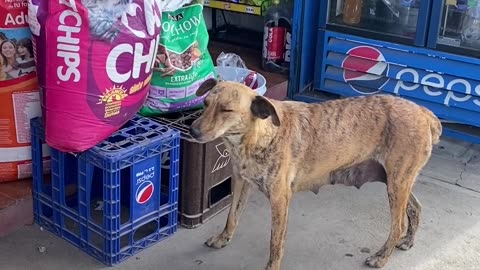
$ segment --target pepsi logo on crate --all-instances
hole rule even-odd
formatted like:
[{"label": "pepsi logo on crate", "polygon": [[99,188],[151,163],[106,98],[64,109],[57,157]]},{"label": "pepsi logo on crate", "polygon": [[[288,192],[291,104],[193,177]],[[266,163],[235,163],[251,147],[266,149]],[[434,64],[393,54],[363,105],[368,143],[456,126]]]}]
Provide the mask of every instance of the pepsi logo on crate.
[{"label": "pepsi logo on crate", "polygon": [[154,167],[151,168],[152,172],[143,173],[143,172],[137,174],[137,177],[141,176],[140,179],[136,179],[137,186],[136,193],[135,198],[136,196],[136,202],[140,204],[144,204],[148,202],[153,195],[154,191],[156,190],[153,182],[148,180],[149,179],[154,177],[155,176]]},{"label": "pepsi logo on crate", "polygon": [[146,160],[141,163],[136,165],[132,174],[134,176],[133,183],[135,183],[134,188],[131,189],[131,197],[136,199],[133,204],[132,213],[133,220],[158,209],[159,205],[161,205],[160,188],[160,163],[156,164],[156,160]]}]

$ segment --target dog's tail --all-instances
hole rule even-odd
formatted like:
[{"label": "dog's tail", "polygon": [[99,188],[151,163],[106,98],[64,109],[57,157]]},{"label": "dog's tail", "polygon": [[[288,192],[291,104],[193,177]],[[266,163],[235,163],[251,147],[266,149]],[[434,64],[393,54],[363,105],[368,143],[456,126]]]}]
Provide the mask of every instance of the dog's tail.
[{"label": "dog's tail", "polygon": [[442,125],[440,121],[434,114],[434,113],[427,109],[422,107],[422,109],[428,117],[429,119],[430,128],[431,132],[432,139],[432,143],[435,144],[439,143],[441,134],[442,134],[442,129],[443,131]]}]

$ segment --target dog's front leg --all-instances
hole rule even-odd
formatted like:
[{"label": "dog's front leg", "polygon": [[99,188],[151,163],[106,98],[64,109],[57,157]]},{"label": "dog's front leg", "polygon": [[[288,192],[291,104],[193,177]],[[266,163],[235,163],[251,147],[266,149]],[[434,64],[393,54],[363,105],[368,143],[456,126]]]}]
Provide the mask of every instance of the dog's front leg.
[{"label": "dog's front leg", "polygon": [[270,256],[270,258],[266,268],[266,270],[281,270],[281,262],[283,257],[284,251],[286,233],[287,229],[288,217],[288,210],[292,193],[289,188],[279,190],[271,192],[270,198],[272,218],[271,229]]},{"label": "dog's front leg", "polygon": [[226,225],[222,233],[207,240],[205,243],[206,246],[219,249],[225,247],[231,240],[238,224],[239,218],[241,214],[245,208],[249,193],[251,185],[250,183],[246,181],[237,174],[235,168],[232,177],[233,182],[234,182],[232,203],[227,220]]}]

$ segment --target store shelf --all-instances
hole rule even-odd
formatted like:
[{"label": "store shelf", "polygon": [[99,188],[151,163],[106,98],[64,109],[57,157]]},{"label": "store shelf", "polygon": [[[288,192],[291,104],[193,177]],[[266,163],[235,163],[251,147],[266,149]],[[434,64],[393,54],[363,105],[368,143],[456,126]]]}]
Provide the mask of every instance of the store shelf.
[{"label": "store shelf", "polygon": [[253,15],[262,16],[263,13],[262,6],[258,6],[238,3],[231,2],[227,1],[209,0],[205,0],[204,6],[215,9],[223,10]]},{"label": "store shelf", "polygon": [[209,31],[210,40],[215,41],[228,43],[243,47],[255,49],[261,52],[262,47],[262,43],[263,33],[247,29],[243,29],[232,25],[225,25],[217,28],[213,31]]}]

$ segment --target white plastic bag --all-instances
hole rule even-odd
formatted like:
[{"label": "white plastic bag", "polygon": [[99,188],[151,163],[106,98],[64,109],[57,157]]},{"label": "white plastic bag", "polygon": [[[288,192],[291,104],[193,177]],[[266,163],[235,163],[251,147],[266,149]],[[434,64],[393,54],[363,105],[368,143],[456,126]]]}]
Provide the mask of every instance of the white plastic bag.
[{"label": "white plastic bag", "polygon": [[[187,4],[189,4],[193,1],[191,0],[161,0],[161,8],[162,12],[168,12],[177,10]],[[195,0],[197,1],[199,0]]]},{"label": "white plastic bag", "polygon": [[221,68],[226,67],[235,67],[229,70],[236,73],[235,75],[231,74],[226,78],[219,73],[219,80],[232,80],[243,83],[250,72],[243,72],[249,69],[247,67],[244,62],[240,56],[234,53],[227,53],[221,52],[221,54],[217,57],[216,61],[217,67]]},{"label": "white plastic bag", "polygon": [[217,66],[224,67],[229,66],[234,67],[238,67],[247,69],[247,68],[244,62],[239,55],[232,53],[226,53],[222,52],[217,58],[216,62]]}]

